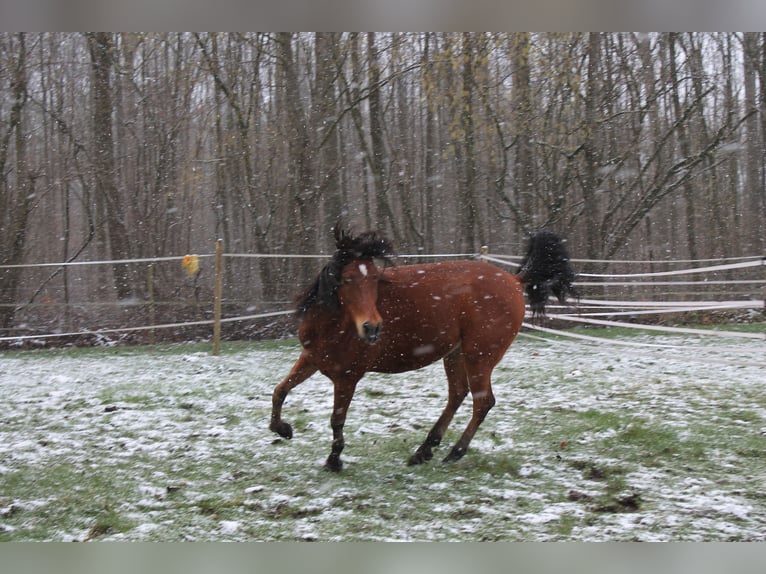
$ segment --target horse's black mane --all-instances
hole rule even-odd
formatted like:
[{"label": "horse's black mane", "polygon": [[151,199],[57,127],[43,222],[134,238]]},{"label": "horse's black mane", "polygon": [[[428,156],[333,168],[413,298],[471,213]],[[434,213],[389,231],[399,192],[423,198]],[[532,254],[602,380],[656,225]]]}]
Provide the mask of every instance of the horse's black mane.
[{"label": "horse's black mane", "polygon": [[334,228],[334,233],[336,244],[336,250],[330,261],[326,264],[312,284],[302,293],[296,299],[297,312],[301,315],[306,313],[313,305],[321,305],[335,310],[338,305],[337,290],[340,284],[340,276],[343,268],[349,263],[356,260],[382,259],[389,261],[394,255],[394,250],[390,242],[373,231],[366,231],[354,237],[350,229],[343,229],[339,225]]},{"label": "horse's black mane", "polygon": [[540,231],[530,237],[526,254],[520,264],[518,275],[525,287],[530,306],[534,315],[545,316],[545,305],[550,295],[554,294],[562,304],[566,301],[567,295],[579,296],[573,286],[575,275],[570,263],[570,258],[563,241],[558,235],[549,231]]}]

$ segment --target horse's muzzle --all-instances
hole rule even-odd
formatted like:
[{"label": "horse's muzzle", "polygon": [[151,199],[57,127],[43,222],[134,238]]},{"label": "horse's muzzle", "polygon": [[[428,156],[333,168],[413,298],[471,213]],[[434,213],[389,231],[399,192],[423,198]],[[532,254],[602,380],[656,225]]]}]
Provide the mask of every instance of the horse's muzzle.
[{"label": "horse's muzzle", "polygon": [[372,323],[367,321],[362,324],[362,330],[363,338],[367,343],[372,344],[376,342],[379,339],[382,326],[382,322]]}]

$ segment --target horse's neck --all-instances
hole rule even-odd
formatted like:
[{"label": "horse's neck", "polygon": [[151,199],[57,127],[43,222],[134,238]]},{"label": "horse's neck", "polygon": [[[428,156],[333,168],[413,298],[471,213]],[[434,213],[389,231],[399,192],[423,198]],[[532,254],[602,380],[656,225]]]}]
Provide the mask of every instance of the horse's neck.
[{"label": "horse's neck", "polygon": [[336,340],[340,337],[342,333],[355,333],[355,328],[352,321],[348,315],[339,310],[332,310],[320,307],[317,307],[310,310],[304,318],[299,331],[301,338],[328,338],[331,340]]}]

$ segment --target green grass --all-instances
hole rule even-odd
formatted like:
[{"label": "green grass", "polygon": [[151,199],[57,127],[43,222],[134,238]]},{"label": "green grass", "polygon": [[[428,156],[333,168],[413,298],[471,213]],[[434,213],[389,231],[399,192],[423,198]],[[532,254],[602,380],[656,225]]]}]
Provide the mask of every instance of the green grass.
[{"label": "green grass", "polygon": [[[621,340],[645,336],[655,336],[657,332],[650,329],[619,327],[602,327],[577,326],[566,329],[566,333],[578,335],[587,335],[608,340]],[[737,332],[766,334],[766,322],[752,322],[750,323],[728,323],[724,325],[684,325],[688,328],[715,331],[728,331]],[[534,332],[535,336],[553,340],[567,340],[566,335]],[[687,336],[686,334],[669,332],[662,335],[667,337],[680,338]]]},{"label": "green grass", "polygon": [[[0,350],[0,356],[14,357],[20,359],[35,360],[41,358],[103,358],[132,356],[139,357],[148,355],[153,356],[175,356],[194,353],[203,353],[212,354],[213,348],[212,342],[190,342],[188,343],[171,343],[152,345],[130,345],[126,346],[118,345],[110,347],[75,347],[43,348],[32,350],[20,350],[16,349]],[[286,339],[249,341],[225,341],[221,343],[221,355],[255,350],[264,351],[294,350],[298,345],[297,339]]]},{"label": "green grass", "polygon": [[205,345],[2,353],[3,357],[22,361],[25,373],[45,368],[77,380],[58,387],[45,371],[17,402],[15,392],[5,395],[6,412],[0,418],[0,431],[15,450],[0,453],[0,541],[27,540],[541,540],[764,539],[766,508],[762,479],[766,474],[766,399],[759,384],[745,384],[703,366],[668,364],[660,358],[632,360],[610,352],[583,350],[578,354],[538,340],[517,342],[496,371],[494,388],[498,400],[464,458],[455,464],[440,463],[468,421],[470,401],[460,410],[431,463],[411,468],[405,464],[445,405],[446,385],[441,367],[393,377],[372,374],[360,384],[347,421],[344,472],[326,473],[321,466],[330,448],[331,385],[322,376],[295,389],[285,404],[284,415],[296,431],[290,442],[267,431],[272,388],[288,370],[298,351],[296,341],[226,344],[221,358],[208,358]]}]

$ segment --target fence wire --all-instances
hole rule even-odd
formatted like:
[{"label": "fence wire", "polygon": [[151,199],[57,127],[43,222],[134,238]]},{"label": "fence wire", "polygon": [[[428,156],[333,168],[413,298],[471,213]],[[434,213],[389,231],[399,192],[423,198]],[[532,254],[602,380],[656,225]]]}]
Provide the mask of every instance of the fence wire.
[{"label": "fence wire", "polygon": [[[671,326],[637,322],[638,317],[719,311],[763,313],[766,301],[752,296],[739,300],[724,299],[708,300],[674,300],[663,298],[647,300],[580,298],[575,311],[572,307],[554,308],[550,320],[604,327],[620,327],[692,335],[766,340],[766,333],[750,333],[728,330],[713,330]],[[707,290],[711,287],[722,288],[748,288],[749,293],[760,288],[766,290],[766,278],[719,279],[717,274],[766,266],[766,257],[742,257],[737,258],[691,261],[619,261],[624,264],[707,264],[674,270],[626,273],[580,273],[575,284],[578,288],[602,290],[617,287],[693,287]],[[99,336],[212,326],[216,323],[211,317],[202,319],[110,328],[82,328],[69,331],[0,336],[1,343],[19,344],[26,341],[83,336]],[[69,268],[80,266],[131,264],[181,263],[189,255],[179,256],[114,260],[30,263],[15,265],[0,265],[0,269]],[[514,255],[490,254],[484,249],[481,254],[406,254],[398,256],[400,260],[415,259],[453,259],[480,258],[503,267],[516,266],[521,258]],[[246,322],[291,315],[293,311],[284,301],[281,309],[222,317],[220,323]],[[319,254],[304,255],[282,254],[222,253],[225,260],[256,259],[327,259],[329,255]],[[127,306],[188,305],[188,301],[129,301]],[[699,281],[679,280],[654,281],[654,278],[678,277],[693,274],[713,275],[714,279],[706,277]],[[194,304],[204,313],[212,315],[212,302],[198,301]],[[86,302],[72,305],[100,305],[126,308],[126,303]],[[612,262],[578,259],[577,263],[617,263]],[[213,252],[193,256],[200,259],[216,257]],[[539,325],[525,323],[526,329],[542,329]],[[579,335],[575,339],[591,341],[591,337]],[[564,330],[554,329],[554,333],[567,334]],[[24,303],[11,303],[19,309]],[[630,321],[613,320],[623,316]]]}]

